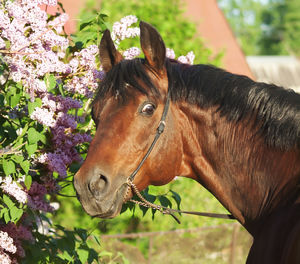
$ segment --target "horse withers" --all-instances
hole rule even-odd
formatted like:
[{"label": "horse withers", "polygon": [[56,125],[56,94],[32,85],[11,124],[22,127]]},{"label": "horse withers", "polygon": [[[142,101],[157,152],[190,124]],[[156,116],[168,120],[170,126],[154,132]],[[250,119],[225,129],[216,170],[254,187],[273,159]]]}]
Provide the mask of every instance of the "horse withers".
[{"label": "horse withers", "polygon": [[[291,264],[300,263],[300,192],[299,188],[300,172],[300,94],[269,84],[255,82],[247,77],[233,74],[209,65],[186,65],[166,58],[166,51],[164,43],[158,32],[149,24],[141,21],[140,26],[141,33],[140,40],[145,59],[125,60],[115,47],[108,31],[103,34],[100,46],[100,60],[106,73],[105,79],[101,82],[93,103],[92,116],[96,124],[96,133],[90,145],[86,159],[73,180],[80,201],[87,214],[103,218],[112,218],[119,214],[123,203],[132,197],[132,189],[128,184],[128,179],[132,178],[137,190],[143,190],[149,185],[165,185],[178,175],[194,179],[207,188],[248,231],[254,238],[247,261],[248,264],[269,263]],[[160,134],[160,139],[152,146],[157,134],[157,129],[162,123],[164,127],[164,133]],[[165,106],[167,102],[169,106],[166,114]],[[151,153],[147,155],[149,148],[153,148]]]}]

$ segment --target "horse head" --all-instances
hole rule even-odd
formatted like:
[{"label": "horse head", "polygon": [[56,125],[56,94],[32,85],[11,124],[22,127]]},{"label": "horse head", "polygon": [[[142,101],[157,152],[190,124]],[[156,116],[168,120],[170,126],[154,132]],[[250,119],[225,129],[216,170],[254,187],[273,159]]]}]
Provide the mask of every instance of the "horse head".
[{"label": "horse head", "polygon": [[[140,22],[140,44],[146,59],[125,60],[115,47],[108,30],[104,32],[99,49],[101,63],[106,75],[105,79],[100,83],[99,90],[94,100],[92,110],[92,116],[96,126],[96,133],[90,145],[86,159],[74,178],[74,185],[80,201],[88,214],[104,218],[112,218],[120,212],[122,204],[132,196],[131,190],[127,184],[128,178],[138,166],[153,140],[163,112],[168,90],[168,76],[165,65],[166,57],[165,45],[159,33],[147,23]],[[140,191],[151,185],[162,185],[171,181],[175,176],[180,165],[180,150],[181,146],[178,142],[177,130],[179,125],[175,122],[171,104],[167,118],[165,131],[149,156],[134,178],[134,183]]]}]

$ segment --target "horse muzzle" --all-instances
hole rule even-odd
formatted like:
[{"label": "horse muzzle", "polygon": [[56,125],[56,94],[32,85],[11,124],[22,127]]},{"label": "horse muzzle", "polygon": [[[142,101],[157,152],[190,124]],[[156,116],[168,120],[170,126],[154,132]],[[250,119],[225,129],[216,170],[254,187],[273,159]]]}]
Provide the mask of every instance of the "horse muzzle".
[{"label": "horse muzzle", "polygon": [[128,189],[128,185],[125,183],[121,184],[117,187],[112,186],[110,183],[109,178],[100,173],[95,174],[98,176],[87,177],[90,179],[83,182],[77,172],[74,178],[74,185],[76,192],[78,198],[84,209],[87,213],[93,217],[106,218],[112,218],[116,216],[120,213],[124,199],[127,194]]}]

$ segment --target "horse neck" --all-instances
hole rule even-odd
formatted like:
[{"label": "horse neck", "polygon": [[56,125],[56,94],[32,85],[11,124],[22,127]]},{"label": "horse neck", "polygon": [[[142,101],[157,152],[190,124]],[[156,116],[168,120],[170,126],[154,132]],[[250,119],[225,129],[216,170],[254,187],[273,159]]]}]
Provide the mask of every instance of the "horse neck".
[{"label": "horse neck", "polygon": [[298,188],[294,188],[299,183],[300,173],[300,156],[298,150],[282,151],[265,146],[263,137],[254,134],[248,120],[238,123],[231,122],[220,116],[215,108],[203,109],[183,103],[179,107],[182,120],[180,124],[183,144],[183,158],[181,175],[195,179],[211,192],[243,225],[257,221],[277,208],[283,205],[282,200],[289,201],[298,193]]}]

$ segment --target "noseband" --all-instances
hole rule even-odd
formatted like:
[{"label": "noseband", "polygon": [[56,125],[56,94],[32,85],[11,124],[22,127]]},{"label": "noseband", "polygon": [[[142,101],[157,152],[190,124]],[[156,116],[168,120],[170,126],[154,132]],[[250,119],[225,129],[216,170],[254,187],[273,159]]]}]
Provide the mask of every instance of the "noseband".
[{"label": "noseband", "polygon": [[168,89],[166,101],[163,111],[162,116],[156,131],[156,134],[148,150],[141,161],[137,167],[133,172],[128,178],[126,184],[127,182],[128,188],[126,194],[124,198],[127,196],[129,189],[138,196],[141,201],[137,201],[132,199],[128,201],[130,201],[142,206],[154,209],[159,211],[164,214],[170,214],[180,225],[180,220],[173,213],[183,213],[216,218],[231,219],[235,219],[233,215],[229,214],[203,213],[205,212],[182,211],[154,204],[146,200],[141,194],[136,186],[133,182],[136,175],[150,154],[154,147],[160,136],[164,131],[166,123],[165,122],[169,108],[170,102],[170,93]]}]

